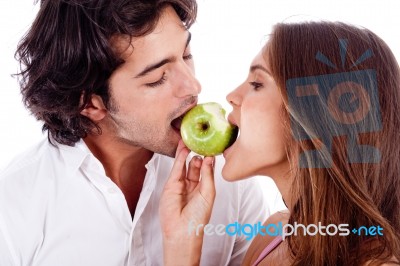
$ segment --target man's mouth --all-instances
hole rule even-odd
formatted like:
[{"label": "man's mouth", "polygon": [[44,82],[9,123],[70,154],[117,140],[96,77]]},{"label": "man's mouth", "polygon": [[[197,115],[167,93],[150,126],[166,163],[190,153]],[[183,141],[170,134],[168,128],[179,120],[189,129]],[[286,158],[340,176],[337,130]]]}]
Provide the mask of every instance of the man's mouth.
[{"label": "man's mouth", "polygon": [[180,133],[181,124],[184,116],[187,113],[185,113],[183,114],[177,118],[173,120],[172,119],[171,125],[174,130]]},{"label": "man's mouth", "polygon": [[172,120],[171,125],[171,126],[174,130],[180,134],[180,130],[183,118],[189,110],[191,110],[195,105],[196,107],[196,103],[188,107],[181,115],[176,118]]}]

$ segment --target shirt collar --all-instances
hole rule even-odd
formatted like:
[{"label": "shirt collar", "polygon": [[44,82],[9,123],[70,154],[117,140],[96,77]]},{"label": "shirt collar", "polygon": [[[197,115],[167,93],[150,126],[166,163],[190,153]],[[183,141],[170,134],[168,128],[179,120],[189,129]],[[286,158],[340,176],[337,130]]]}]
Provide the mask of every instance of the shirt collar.
[{"label": "shirt collar", "polygon": [[91,152],[85,143],[81,138],[79,141],[74,144],[74,146],[70,146],[62,144],[59,143],[52,139],[52,143],[60,150],[60,154],[62,158],[69,167],[73,169],[78,169],[82,164],[85,160],[88,157],[92,154]]},{"label": "shirt collar", "polygon": [[[92,153],[84,141],[81,138],[74,146],[70,146],[59,143],[52,139],[52,142],[60,151],[63,158],[67,165],[73,169],[77,169],[81,167],[83,163],[88,157],[92,156],[94,157]],[[163,155],[155,153],[154,154],[147,164],[145,165],[147,172],[146,177],[152,174],[157,173],[159,167],[160,161]],[[149,189],[153,189],[154,187],[153,181],[155,181],[154,178],[145,178],[150,179],[148,185],[147,183]]]}]

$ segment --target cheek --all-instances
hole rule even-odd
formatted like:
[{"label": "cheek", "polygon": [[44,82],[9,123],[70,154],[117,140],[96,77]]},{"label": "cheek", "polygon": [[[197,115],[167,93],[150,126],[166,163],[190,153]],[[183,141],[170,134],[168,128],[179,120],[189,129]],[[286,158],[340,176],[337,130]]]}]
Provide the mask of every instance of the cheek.
[{"label": "cheek", "polygon": [[269,105],[259,106],[252,106],[252,111],[242,112],[241,137],[242,138],[241,145],[242,149],[257,161],[260,161],[259,164],[265,163],[266,164],[270,163],[273,164],[279,162],[286,156],[285,147],[285,131],[280,112],[280,105],[274,104]]},{"label": "cheek", "polygon": [[135,97],[131,97],[125,96],[120,99],[117,111],[113,113],[114,118],[127,125],[135,126],[139,129],[142,128],[146,128],[148,130],[152,128],[158,128],[159,132],[164,131],[167,126],[167,116],[169,112],[166,108],[160,108],[160,104],[155,104],[156,101],[147,101],[144,99],[139,99]]},{"label": "cheek", "polygon": [[249,141],[259,142],[264,143],[276,142],[282,137],[283,129],[283,125],[280,113],[280,105],[275,103],[268,103],[266,100],[265,104],[261,104],[243,105],[241,115],[241,132],[245,138]]},{"label": "cheek", "polygon": [[121,90],[116,91],[112,96],[118,110],[119,114],[126,116],[126,119],[135,118],[144,118],[144,120],[161,120],[166,118],[167,114],[171,112],[169,105],[168,107],[169,102],[167,100],[172,98],[164,91],[152,89],[143,89],[143,90],[132,87],[128,88]]}]

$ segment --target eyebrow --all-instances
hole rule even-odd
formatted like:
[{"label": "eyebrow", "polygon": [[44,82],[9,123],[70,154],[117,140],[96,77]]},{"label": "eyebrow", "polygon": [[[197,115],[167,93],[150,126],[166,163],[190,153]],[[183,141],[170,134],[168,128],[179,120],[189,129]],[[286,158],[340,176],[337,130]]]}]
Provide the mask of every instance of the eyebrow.
[{"label": "eyebrow", "polygon": [[252,65],[250,68],[250,72],[252,72],[252,73],[256,71],[257,70],[261,70],[265,72],[269,75],[272,76],[270,72],[264,67],[262,65],[256,64],[257,65]]},{"label": "eyebrow", "polygon": [[[169,57],[164,59],[156,63],[152,64],[151,64],[145,67],[139,74],[135,76],[135,78],[139,78],[144,76],[153,71],[159,68],[168,63],[175,61],[175,57]],[[191,34],[189,31],[185,46],[185,50],[187,48],[191,40]]]}]

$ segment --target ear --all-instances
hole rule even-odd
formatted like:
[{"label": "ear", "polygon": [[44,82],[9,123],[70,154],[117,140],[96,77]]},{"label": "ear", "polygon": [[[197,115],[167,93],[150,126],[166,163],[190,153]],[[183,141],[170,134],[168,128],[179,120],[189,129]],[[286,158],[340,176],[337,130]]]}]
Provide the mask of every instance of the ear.
[{"label": "ear", "polygon": [[[82,111],[80,113],[84,116],[88,117],[91,121],[97,122],[101,120],[106,116],[107,112],[107,110],[104,104],[102,99],[99,95],[93,94],[90,99],[90,100],[86,105]],[[82,96],[81,101],[83,98]]]}]

